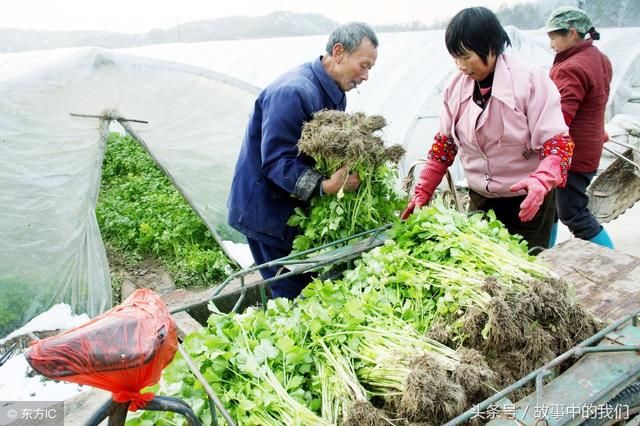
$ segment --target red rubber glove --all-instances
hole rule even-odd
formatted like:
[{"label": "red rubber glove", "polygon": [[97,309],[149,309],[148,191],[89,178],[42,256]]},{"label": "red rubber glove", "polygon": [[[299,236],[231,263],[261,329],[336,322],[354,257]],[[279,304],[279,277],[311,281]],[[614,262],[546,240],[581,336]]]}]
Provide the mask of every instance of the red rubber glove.
[{"label": "red rubber glove", "polygon": [[406,220],[414,211],[415,208],[419,208],[427,204],[431,199],[435,190],[440,183],[448,167],[446,163],[428,158],[422,169],[418,178],[418,182],[415,187],[414,194],[408,204],[401,216],[401,220]]},{"label": "red rubber glove", "polygon": [[536,171],[524,179],[511,186],[509,191],[516,192],[525,190],[527,195],[520,206],[519,218],[523,223],[532,220],[535,216],[543,202],[545,197],[549,191],[559,185],[563,180],[560,163],[562,159],[556,155],[550,155],[541,161]]},{"label": "red rubber glove", "polygon": [[535,216],[543,202],[548,190],[536,177],[531,176],[513,185],[510,189],[513,192],[517,192],[526,189],[527,195],[521,204],[520,207],[519,217],[522,222],[526,222],[532,220]]}]

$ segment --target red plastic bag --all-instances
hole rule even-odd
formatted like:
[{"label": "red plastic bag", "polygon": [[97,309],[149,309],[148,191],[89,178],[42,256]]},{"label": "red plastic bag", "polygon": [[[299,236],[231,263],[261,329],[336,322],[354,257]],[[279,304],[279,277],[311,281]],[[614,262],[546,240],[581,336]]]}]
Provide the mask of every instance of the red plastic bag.
[{"label": "red plastic bag", "polygon": [[30,347],[26,354],[27,361],[35,371],[49,378],[88,385],[112,392],[114,401],[119,402],[131,401],[129,409],[134,411],[145,406],[147,401],[153,399],[153,393],[140,394],[140,390],[159,381],[162,371],[171,361],[177,349],[176,325],[163,302],[157,294],[147,289],[138,289],[120,305],[115,307],[85,324],[49,338],[38,341]]}]

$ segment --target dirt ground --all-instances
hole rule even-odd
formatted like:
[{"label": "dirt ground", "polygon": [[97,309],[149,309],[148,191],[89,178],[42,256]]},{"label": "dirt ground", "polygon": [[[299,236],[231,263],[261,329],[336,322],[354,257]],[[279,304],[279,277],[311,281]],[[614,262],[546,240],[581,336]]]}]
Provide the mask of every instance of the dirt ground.
[{"label": "dirt ground", "polygon": [[126,263],[117,253],[110,249],[107,249],[107,254],[111,275],[113,291],[113,305],[118,304],[129,296],[138,288],[147,288],[161,294],[174,290],[176,287],[174,282],[170,275],[162,265],[156,260],[152,258],[146,258],[139,263],[134,265]]}]

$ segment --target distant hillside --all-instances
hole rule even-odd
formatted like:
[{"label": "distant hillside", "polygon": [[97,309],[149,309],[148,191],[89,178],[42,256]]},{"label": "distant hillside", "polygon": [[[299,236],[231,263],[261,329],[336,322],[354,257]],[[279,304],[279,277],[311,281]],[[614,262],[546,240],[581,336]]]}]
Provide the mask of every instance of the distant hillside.
[{"label": "distant hillside", "polygon": [[585,10],[592,20],[596,28],[640,26],[640,1],[636,0],[538,0],[537,2],[533,2],[501,7],[496,12],[501,22],[505,25],[512,25],[522,29],[536,29],[544,26],[551,11],[560,5],[573,5]]},{"label": "distant hillside", "polygon": [[[183,42],[194,42],[210,40],[260,38],[325,34],[330,32],[340,24],[319,14],[306,13],[302,14],[289,12],[276,12],[269,15],[256,17],[236,16],[226,17],[213,20],[205,20],[186,23],[179,26],[179,36]],[[178,28],[175,27],[164,31],[164,37],[175,40]]]},{"label": "distant hillside", "polygon": [[61,47],[95,46],[111,48],[116,47],[130,47],[149,43],[147,36],[142,34],[128,34],[94,31],[43,31],[25,30],[10,28],[0,28],[0,52],[16,52],[29,50],[63,48]]},{"label": "distant hillside", "polygon": [[[268,15],[256,17],[236,16],[190,22],[166,29],[154,29],[146,33],[134,34],[94,31],[39,31],[8,28],[0,28],[0,52],[10,52],[67,47],[92,46],[111,48],[123,48],[149,44],[219,40],[262,38],[327,34],[340,24],[322,15],[310,13],[296,13],[279,11]],[[513,25],[522,29],[535,29],[543,26],[551,10],[560,4],[574,4],[583,8],[589,13],[597,27],[640,26],[640,0],[539,0],[499,8],[496,12],[503,25]],[[373,26],[377,32],[410,31],[445,28],[448,18],[426,25],[419,21],[395,24]]]},{"label": "distant hillside", "polygon": [[96,31],[39,31],[8,28],[0,28],[0,52],[15,52],[27,50],[60,48],[65,47],[92,46],[111,48],[120,48],[138,46],[148,44],[181,42],[193,42],[214,40],[292,36],[320,34],[327,34],[340,24],[321,15],[308,13],[275,12],[269,15],[257,17],[237,16],[190,22],[168,29],[154,29],[144,34],[131,34]]},{"label": "distant hillside", "polygon": [[[108,48],[123,48],[150,44],[184,42],[195,42],[215,40],[243,39],[328,34],[340,24],[319,14],[307,13],[296,13],[280,11],[264,16],[255,17],[235,16],[190,22],[166,29],[154,29],[144,34],[131,34],[95,31],[38,31],[9,28],[0,28],[0,52],[15,52],[28,50],[60,48],[65,47],[94,46]],[[407,31],[427,28],[418,22],[408,24],[386,25],[375,29],[379,31]]]}]

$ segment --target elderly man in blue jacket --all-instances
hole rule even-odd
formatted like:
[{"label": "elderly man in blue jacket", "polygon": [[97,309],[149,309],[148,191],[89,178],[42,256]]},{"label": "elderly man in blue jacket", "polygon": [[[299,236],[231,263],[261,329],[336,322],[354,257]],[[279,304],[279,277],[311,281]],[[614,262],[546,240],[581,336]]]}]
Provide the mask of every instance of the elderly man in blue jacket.
[{"label": "elderly man in blue jacket", "polygon": [[[314,170],[314,161],[309,157],[299,153],[297,146],[304,123],[310,121],[314,113],[323,109],[346,110],[346,92],[368,79],[369,71],[376,62],[378,41],[374,31],[365,23],[350,23],[337,28],[329,37],[325,54],[284,74],[261,92],[256,101],[245,134],[235,170],[228,203],[230,225],[245,235],[256,265],[289,255],[298,229],[288,226],[287,222],[295,207],[305,206],[313,195],[332,196],[344,185],[344,191],[355,191],[360,183],[357,175],[348,175],[344,168],[327,177]],[[275,281],[271,288],[273,297],[295,298],[309,282],[308,276],[297,276]],[[276,268],[260,270],[264,279],[276,276]]]}]

